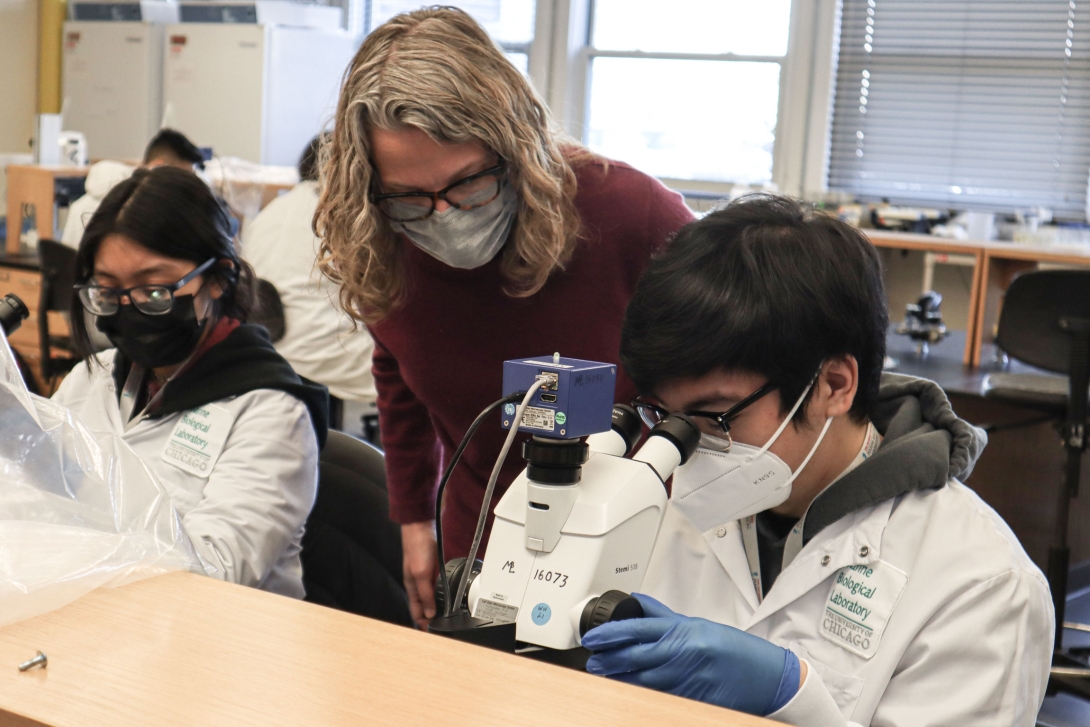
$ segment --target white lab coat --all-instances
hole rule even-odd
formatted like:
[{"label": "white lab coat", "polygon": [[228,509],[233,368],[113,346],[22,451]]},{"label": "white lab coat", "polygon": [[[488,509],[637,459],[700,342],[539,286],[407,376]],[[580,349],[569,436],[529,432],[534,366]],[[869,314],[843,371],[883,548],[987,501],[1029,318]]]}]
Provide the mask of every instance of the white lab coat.
[{"label": "white lab coat", "polygon": [[132,166],[116,161],[105,160],[93,164],[89,169],[85,182],[85,194],[70,205],[61,240],[63,244],[78,249],[87,223],[111,189],[119,183],[130,177],[135,170]]},{"label": "white lab coat", "polygon": [[170,495],[185,528],[202,558],[215,567],[217,578],[297,598],[304,597],[300,552],[305,520],[313,506],[317,488],[318,452],[317,440],[306,405],[291,395],[277,390],[257,390],[214,403],[229,412],[232,423],[222,450],[208,477],[198,477],[162,459],[167,442],[184,413],[138,421],[126,432],[111,371],[114,353],[113,349],[98,355],[104,366],[76,365],[52,398],[75,412],[90,429],[119,434],[160,479]]},{"label": "white lab coat", "polygon": [[326,386],[332,395],[343,400],[373,404],[377,397],[370,364],[375,343],[363,325],[354,328],[350,319],[342,310],[338,301],[339,288],[316,269],[319,241],[312,231],[312,222],[318,203],[318,188],[316,182],[303,182],[270,203],[256,218],[244,225],[242,255],[253,267],[258,277],[273,284],[279,292],[285,313],[286,327],[284,338],[274,344],[278,353],[288,361],[299,375]]},{"label": "white lab coat", "polygon": [[[700,534],[674,506],[669,506],[642,589],[679,613],[729,624],[792,650],[811,667],[800,693],[771,718],[791,724],[812,727],[852,724],[893,727],[1033,725],[1043,699],[1051,657],[1054,615],[1047,583],[1001,518],[966,486],[952,479],[946,487],[916,491],[856,512],[819,531],[780,575],[759,605],[745,554],[741,528],[736,521]],[[890,577],[879,588],[896,591],[902,573],[908,577],[889,615],[871,614],[871,625],[886,624],[869,658],[842,646],[824,627],[834,584],[843,568],[864,565]]]}]

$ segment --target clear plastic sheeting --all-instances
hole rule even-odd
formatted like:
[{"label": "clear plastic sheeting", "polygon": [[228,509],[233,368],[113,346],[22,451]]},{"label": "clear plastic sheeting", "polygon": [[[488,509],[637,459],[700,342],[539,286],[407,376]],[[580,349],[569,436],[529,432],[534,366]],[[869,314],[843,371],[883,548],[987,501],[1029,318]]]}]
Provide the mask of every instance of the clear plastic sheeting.
[{"label": "clear plastic sheeting", "polygon": [[205,164],[204,176],[211,186],[224,200],[234,213],[246,219],[253,219],[261,210],[265,200],[267,186],[280,187],[292,187],[300,181],[298,171],[293,167],[265,165],[256,164],[234,157],[216,157]]},{"label": "clear plastic sheeting", "polygon": [[166,490],[142,461],[115,434],[89,431],[72,412],[57,403],[28,394],[6,340],[0,330],[0,626],[54,610],[101,586],[115,586],[174,570],[207,571],[188,538]]}]

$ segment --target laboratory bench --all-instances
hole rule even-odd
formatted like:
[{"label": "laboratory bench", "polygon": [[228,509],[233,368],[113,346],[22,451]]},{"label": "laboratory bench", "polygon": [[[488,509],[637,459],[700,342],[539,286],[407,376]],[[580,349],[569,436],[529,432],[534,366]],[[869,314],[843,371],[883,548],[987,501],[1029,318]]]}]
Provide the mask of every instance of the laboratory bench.
[{"label": "laboratory bench", "polygon": [[[998,241],[958,241],[918,234],[867,229],[863,231],[880,251],[923,254],[923,268],[918,291],[940,288],[934,284],[936,266],[948,264],[970,268],[967,284],[965,310],[954,320],[947,320],[947,327],[964,331],[962,362],[975,367],[987,361],[993,343],[1004,294],[1014,277],[1025,271],[1042,268],[1069,267],[1090,267],[1090,245],[1032,245]],[[894,278],[901,272],[888,254],[884,257],[888,293]],[[893,319],[899,318],[904,312],[903,301],[893,301],[894,296],[890,294]],[[938,290],[945,295],[949,291]]]},{"label": "laboratory bench", "polygon": [[32,218],[39,237],[45,239],[59,239],[62,231],[59,227],[58,208],[69,205],[83,194],[85,180],[90,167],[67,167],[11,164],[6,167],[7,183],[6,192],[7,228],[6,251],[10,256],[19,254],[23,219],[28,216]]},{"label": "laboratory bench", "polygon": [[922,355],[917,344],[905,335],[898,334],[892,328],[887,335],[887,371],[925,378],[936,382],[949,395],[985,397],[985,378],[994,373],[1034,374],[1066,381],[1064,377],[1040,370],[1016,360],[1003,361],[994,343],[984,343],[982,361],[978,366],[968,366],[963,361],[963,353],[966,343],[967,333],[960,330],[949,331],[947,337],[938,343],[929,345],[927,353]]},{"label": "laboratory bench", "polygon": [[[430,724],[459,726],[663,725],[759,727],[778,723],[508,654],[189,573],[171,573],[113,588],[102,587],[56,611],[0,628],[0,694],[0,723],[20,727],[186,725],[353,725],[388,725],[395,727]],[[48,667],[21,672],[15,668],[40,650],[48,656]]]}]

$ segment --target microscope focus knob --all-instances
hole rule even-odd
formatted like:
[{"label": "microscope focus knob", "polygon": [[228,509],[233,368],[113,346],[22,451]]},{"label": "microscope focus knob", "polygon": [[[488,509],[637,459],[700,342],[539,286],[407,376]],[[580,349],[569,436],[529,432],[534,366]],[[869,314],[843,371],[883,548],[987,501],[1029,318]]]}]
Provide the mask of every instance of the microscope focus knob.
[{"label": "microscope focus knob", "polygon": [[0,298],[0,327],[6,336],[9,336],[16,331],[24,320],[29,317],[29,310],[22,300],[14,294],[8,294]]},{"label": "microscope focus knob", "polygon": [[580,619],[580,637],[584,636],[588,631],[596,627],[609,622],[643,617],[644,613],[642,607],[638,601],[627,593],[617,590],[611,590],[596,598],[592,598],[585,606]]},{"label": "microscope focus knob", "polygon": [[[466,557],[460,557],[448,561],[445,566],[448,582],[452,590],[456,591],[460,580],[464,573],[466,561]],[[440,615],[445,612],[446,593],[443,587],[443,579],[438,577],[435,589],[436,608]],[[469,587],[480,573],[483,567],[483,562],[479,559],[475,559],[467,586],[466,593],[463,597],[461,608],[468,608],[468,595]],[[457,613],[458,608],[453,609]]]}]

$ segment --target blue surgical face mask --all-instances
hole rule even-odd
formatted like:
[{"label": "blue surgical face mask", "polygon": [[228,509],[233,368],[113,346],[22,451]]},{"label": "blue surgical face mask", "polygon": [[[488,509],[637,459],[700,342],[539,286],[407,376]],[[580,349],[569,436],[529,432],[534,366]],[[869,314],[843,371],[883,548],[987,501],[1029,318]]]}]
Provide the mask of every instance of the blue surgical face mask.
[{"label": "blue surgical face mask", "polygon": [[483,266],[494,258],[506,241],[514,222],[518,206],[517,194],[509,183],[504,183],[503,188],[495,199],[481,207],[465,210],[451,207],[441,212],[434,212],[423,220],[390,223],[393,229],[404,234],[416,246],[438,260],[452,267],[463,269],[473,269]]}]

